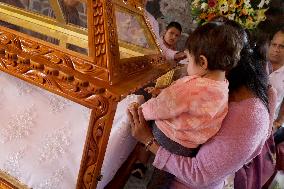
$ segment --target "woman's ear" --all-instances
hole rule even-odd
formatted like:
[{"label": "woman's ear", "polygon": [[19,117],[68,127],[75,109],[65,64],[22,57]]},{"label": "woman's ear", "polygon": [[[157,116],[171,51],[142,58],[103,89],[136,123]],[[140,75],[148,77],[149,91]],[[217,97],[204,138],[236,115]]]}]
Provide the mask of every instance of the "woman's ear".
[{"label": "woman's ear", "polygon": [[200,55],[199,60],[199,64],[202,68],[206,70],[207,68],[208,70],[208,62],[207,58],[203,55]]}]

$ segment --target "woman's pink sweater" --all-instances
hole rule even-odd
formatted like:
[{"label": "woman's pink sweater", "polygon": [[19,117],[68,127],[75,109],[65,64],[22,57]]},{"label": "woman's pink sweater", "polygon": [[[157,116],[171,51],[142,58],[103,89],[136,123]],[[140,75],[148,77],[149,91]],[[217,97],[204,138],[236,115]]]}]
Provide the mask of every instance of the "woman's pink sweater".
[{"label": "woman's pink sweater", "polygon": [[230,102],[228,114],[224,120],[221,128],[217,134],[210,140],[203,145],[195,158],[184,157],[169,153],[164,148],[160,147],[156,155],[153,165],[158,168],[171,173],[177,177],[173,183],[171,188],[179,189],[183,188],[192,189],[221,189],[227,176],[232,174],[239,170],[244,165],[260,153],[264,143],[271,131],[272,116],[275,109],[275,93],[270,92],[270,115],[262,102],[256,98],[251,98],[238,102]]}]

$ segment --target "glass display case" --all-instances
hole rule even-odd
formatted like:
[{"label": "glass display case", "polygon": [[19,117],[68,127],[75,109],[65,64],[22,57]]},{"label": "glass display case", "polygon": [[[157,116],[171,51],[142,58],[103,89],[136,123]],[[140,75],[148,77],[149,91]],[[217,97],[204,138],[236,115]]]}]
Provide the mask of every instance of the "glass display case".
[{"label": "glass display case", "polygon": [[[85,55],[89,55],[89,51],[87,19],[87,8],[86,1],[72,0],[30,0],[26,1],[16,0],[0,0],[0,10],[1,22],[3,26],[13,29],[39,39]],[[115,2],[114,9],[114,14],[116,25],[119,50],[120,59],[148,55],[159,54],[159,48],[154,37],[148,27],[142,11],[138,12],[130,9],[126,7],[128,1],[123,1],[124,5],[119,2]]]},{"label": "glass display case", "polygon": [[155,36],[144,13],[144,1],[139,0],[0,0],[0,85],[0,112],[2,123],[0,127],[0,188],[43,188],[51,186],[66,186],[65,188],[91,189],[96,188],[98,182],[103,176],[101,169],[110,133],[113,123],[114,114],[119,101],[165,73],[174,66],[170,63],[165,61],[161,55],[159,45]]}]

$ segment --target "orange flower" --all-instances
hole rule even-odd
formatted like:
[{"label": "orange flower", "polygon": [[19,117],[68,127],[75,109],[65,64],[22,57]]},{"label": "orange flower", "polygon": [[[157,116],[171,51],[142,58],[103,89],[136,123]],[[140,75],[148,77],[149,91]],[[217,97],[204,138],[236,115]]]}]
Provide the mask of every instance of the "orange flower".
[{"label": "orange flower", "polygon": [[207,17],[208,18],[208,22],[209,21],[217,15],[214,13],[209,13]]},{"label": "orange flower", "polygon": [[242,15],[247,15],[247,10],[246,9],[242,9],[241,14]]},{"label": "orange flower", "polygon": [[200,14],[200,19],[205,19],[207,16],[207,14],[203,13]]}]

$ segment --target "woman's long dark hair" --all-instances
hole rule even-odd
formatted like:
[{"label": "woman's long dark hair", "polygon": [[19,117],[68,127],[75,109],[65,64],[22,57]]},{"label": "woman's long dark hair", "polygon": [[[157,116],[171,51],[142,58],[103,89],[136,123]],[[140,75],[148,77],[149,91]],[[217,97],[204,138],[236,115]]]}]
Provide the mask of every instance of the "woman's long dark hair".
[{"label": "woman's long dark hair", "polygon": [[268,98],[268,86],[269,88],[268,79],[268,75],[263,65],[263,61],[266,61],[259,54],[256,49],[254,44],[252,45],[249,38],[248,34],[240,25],[233,21],[226,21],[225,24],[228,24],[234,27],[238,30],[243,41],[243,47],[240,54],[240,60],[237,65],[228,73],[227,78],[229,82],[229,90],[232,92],[241,87],[241,86],[245,86],[253,92],[263,103],[269,111]]}]

